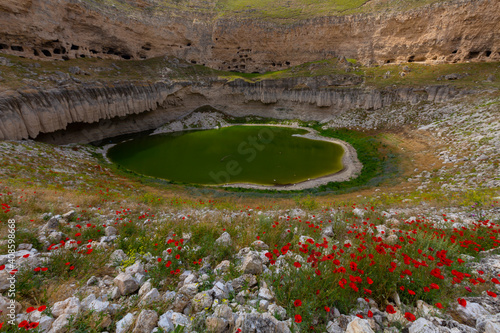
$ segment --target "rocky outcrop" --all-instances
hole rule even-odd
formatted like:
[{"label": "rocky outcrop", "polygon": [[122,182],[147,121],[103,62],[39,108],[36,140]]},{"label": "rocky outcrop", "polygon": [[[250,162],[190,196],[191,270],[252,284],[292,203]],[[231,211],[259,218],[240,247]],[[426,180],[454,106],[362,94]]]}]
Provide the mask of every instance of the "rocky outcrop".
[{"label": "rocky outcrop", "polygon": [[120,6],[109,6],[99,2],[72,0],[3,0],[0,4],[0,52],[47,60],[86,57],[125,59],[144,59],[158,56],[169,55],[214,68],[247,72],[277,70],[306,62],[339,56],[354,58],[366,63],[389,63],[401,61],[499,61],[500,55],[500,2],[492,0],[455,0],[440,2],[408,11],[389,13],[385,12],[316,18],[285,25],[261,20],[221,15],[211,10],[200,12],[194,10],[187,13],[172,9],[155,9],[156,1],[148,1],[147,8],[140,8],[124,4]]},{"label": "rocky outcrop", "polygon": [[469,93],[463,90],[457,90],[448,86],[440,86],[374,89],[354,85],[349,87],[339,86],[338,78],[329,76],[316,78],[269,80],[254,83],[238,80],[230,82],[221,81],[136,83],[123,83],[112,85],[95,84],[46,90],[27,90],[0,94],[0,140],[15,140],[33,138],[54,143],[91,142],[115,136],[157,128],[162,124],[185,115],[202,106],[209,105],[232,116],[244,116],[253,115],[283,119],[321,120],[334,118],[337,113],[353,109],[374,110],[397,103],[442,102]]}]

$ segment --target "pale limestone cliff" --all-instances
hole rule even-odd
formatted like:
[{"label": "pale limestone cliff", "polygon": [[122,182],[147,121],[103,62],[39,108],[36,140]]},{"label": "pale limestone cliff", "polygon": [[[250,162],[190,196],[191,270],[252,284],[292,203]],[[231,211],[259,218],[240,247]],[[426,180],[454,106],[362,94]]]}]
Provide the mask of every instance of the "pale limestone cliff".
[{"label": "pale limestone cliff", "polygon": [[101,2],[74,0],[1,0],[0,8],[0,52],[47,60],[92,57],[126,59],[143,59],[158,56],[169,55],[214,68],[247,72],[277,70],[306,62],[339,56],[357,59],[364,63],[386,63],[414,61],[442,61],[446,62],[479,61],[500,61],[500,0],[452,0],[398,13],[377,13],[315,18],[288,25],[226,16],[219,17],[213,12],[204,13],[171,11],[153,14],[146,11],[128,12],[122,8],[107,6]]},{"label": "pale limestone cliff", "polygon": [[209,105],[232,116],[242,116],[253,115],[283,119],[322,120],[334,118],[337,113],[352,109],[373,110],[399,103],[441,102],[469,93],[445,86],[431,86],[423,88],[389,88],[381,89],[350,87],[339,87],[324,85],[336,81],[330,77],[317,77],[318,78],[270,80],[254,83],[238,80],[230,82],[225,81],[158,83],[150,84],[124,83],[113,85],[87,85],[76,88],[70,87],[42,91],[38,90],[30,90],[0,94],[0,139],[9,139],[13,140],[36,138],[55,143],[90,142],[119,135],[157,128],[162,124],[187,114],[201,106]]}]

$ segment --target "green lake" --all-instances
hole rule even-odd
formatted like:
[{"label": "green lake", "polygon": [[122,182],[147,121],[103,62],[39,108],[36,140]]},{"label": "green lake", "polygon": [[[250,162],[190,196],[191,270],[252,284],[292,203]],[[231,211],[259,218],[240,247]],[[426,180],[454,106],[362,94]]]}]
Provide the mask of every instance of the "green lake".
[{"label": "green lake", "polygon": [[210,130],[188,131],[139,137],[116,145],[109,149],[108,156],[112,161],[125,168],[141,174],[178,182],[209,185],[235,183],[248,183],[266,185],[280,185],[293,184],[338,172],[343,168],[342,161],[344,150],[340,145],[325,141],[313,140],[292,135],[297,134],[306,134],[307,130],[283,127],[261,126],[232,126]]}]

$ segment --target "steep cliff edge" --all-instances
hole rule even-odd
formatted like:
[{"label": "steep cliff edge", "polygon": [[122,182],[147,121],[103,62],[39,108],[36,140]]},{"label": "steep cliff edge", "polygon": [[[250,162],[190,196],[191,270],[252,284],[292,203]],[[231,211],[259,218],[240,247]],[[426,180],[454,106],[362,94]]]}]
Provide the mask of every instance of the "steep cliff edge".
[{"label": "steep cliff edge", "polygon": [[495,0],[455,0],[438,3],[402,12],[379,12],[341,16],[319,17],[300,21],[285,25],[251,18],[222,15],[210,10],[185,12],[178,10],[161,11],[133,10],[125,6],[108,6],[101,2],[74,0],[4,0],[0,4],[0,52],[47,60],[86,57],[125,59],[144,59],[159,56],[168,55],[213,68],[246,72],[278,70],[306,62],[339,56],[357,59],[364,63],[387,63],[414,61],[460,62],[465,61],[499,61],[500,55],[500,2]]},{"label": "steep cliff edge", "polygon": [[0,139],[17,140],[31,138],[37,138],[56,143],[89,142],[119,135],[155,128],[166,122],[191,112],[200,106],[209,105],[228,114],[235,116],[244,116],[253,115],[285,119],[322,120],[333,118],[340,112],[356,108],[372,110],[398,103],[441,102],[469,93],[447,86],[433,86],[418,88],[386,88],[382,89],[332,86],[337,78],[325,77],[269,80],[252,83],[241,80],[228,81],[222,80],[191,82],[124,83],[112,85],[95,84],[46,90],[25,90],[0,94]]}]

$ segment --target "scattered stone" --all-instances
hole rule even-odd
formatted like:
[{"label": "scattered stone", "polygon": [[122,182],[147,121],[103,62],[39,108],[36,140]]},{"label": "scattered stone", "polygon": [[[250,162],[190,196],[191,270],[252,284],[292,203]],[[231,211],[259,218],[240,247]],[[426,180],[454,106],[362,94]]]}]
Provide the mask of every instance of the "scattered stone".
[{"label": "scattered stone", "polygon": [[258,297],[262,299],[270,301],[274,300],[274,296],[271,291],[267,288],[264,287],[259,289]]},{"label": "scattered stone", "polygon": [[134,315],[131,313],[127,313],[121,320],[116,323],[116,333],[125,333],[129,332],[134,322]]},{"label": "scattered stone", "polygon": [[204,291],[199,293],[194,296],[191,302],[193,305],[193,309],[195,313],[205,310],[211,309],[210,308],[213,302],[213,298],[210,291]]},{"label": "scattered stone", "polygon": [[75,297],[70,297],[63,301],[58,302],[54,303],[53,307],[52,308],[52,315],[57,318],[58,317],[64,314],[78,316],[81,306],[79,299]]},{"label": "scattered stone", "polygon": [[152,289],[152,285],[151,282],[147,281],[141,286],[139,290],[138,295],[140,297],[147,293]]},{"label": "scattered stone", "polygon": [[252,252],[250,252],[250,253],[246,255],[241,266],[241,269],[244,274],[249,274],[256,275],[261,274],[263,270],[261,257],[256,254]]},{"label": "scattered stone", "polygon": [[112,226],[107,226],[109,227],[106,227],[105,231],[105,235],[108,236],[113,236],[117,235],[117,229]]},{"label": "scattered stone", "polygon": [[415,322],[414,321],[408,329],[408,333],[440,333],[439,329],[431,322],[426,319],[422,317],[418,318]]},{"label": "scattered stone", "polygon": [[69,314],[62,314],[53,322],[50,330],[49,333],[63,333],[67,331],[67,327],[69,323],[69,319],[73,316]]},{"label": "scattered stone", "polygon": [[128,260],[128,256],[125,254],[123,250],[120,249],[115,251],[111,254],[110,258],[113,264],[114,263],[120,263],[123,261]]},{"label": "scattered stone", "polygon": [[356,318],[347,325],[346,333],[375,333],[371,327],[368,321],[364,319]]},{"label": "scattered stone", "polygon": [[146,306],[156,302],[160,301],[161,298],[159,293],[157,289],[155,288],[153,288],[147,293],[143,296],[139,304],[141,305],[139,306]]},{"label": "scattered stone", "polygon": [[120,273],[113,281],[115,284],[119,289],[121,295],[124,296],[128,295],[132,293],[133,293],[139,289],[139,285],[135,279],[129,274],[125,273]]},{"label": "scattered stone", "polygon": [[230,263],[230,261],[226,260],[224,260],[215,267],[214,272],[217,275],[223,273],[225,273],[229,271]]},{"label": "scattered stone", "polygon": [[466,308],[458,304],[450,309],[451,315],[460,322],[461,322],[469,326],[475,327],[477,318],[481,316],[486,316],[491,315],[483,306],[477,303],[467,302]]},{"label": "scattered stone", "polygon": [[221,246],[225,246],[227,247],[232,245],[232,240],[229,234],[230,233],[224,232],[215,242],[215,244]]},{"label": "scattered stone", "polygon": [[96,284],[98,283],[98,279],[94,276],[90,277],[92,278],[89,278],[86,284],[87,286],[91,286]]},{"label": "scattered stone", "polygon": [[269,246],[267,244],[260,240],[256,240],[250,245],[253,247],[258,250],[268,250],[269,248]]},{"label": "scattered stone", "polygon": [[139,315],[137,319],[133,330],[132,333],[151,333],[151,332],[156,325],[156,324],[158,320],[158,314],[153,310],[142,310]]}]

